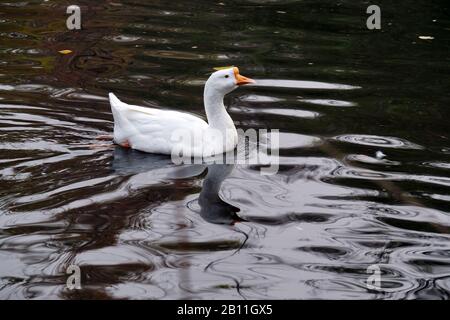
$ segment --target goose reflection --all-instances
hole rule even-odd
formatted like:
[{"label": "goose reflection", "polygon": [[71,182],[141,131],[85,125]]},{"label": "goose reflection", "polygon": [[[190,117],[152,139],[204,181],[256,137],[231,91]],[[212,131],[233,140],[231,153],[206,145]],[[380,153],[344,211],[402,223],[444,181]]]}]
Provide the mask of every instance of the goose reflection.
[{"label": "goose reflection", "polygon": [[240,209],[222,200],[219,195],[220,189],[223,182],[234,169],[234,165],[222,164],[198,164],[174,166],[169,156],[144,153],[134,150],[129,150],[118,147],[114,149],[113,158],[112,169],[116,174],[123,175],[133,175],[137,180],[161,178],[170,179],[181,179],[198,178],[207,170],[199,197],[197,201],[199,208],[197,209],[187,206],[193,211],[199,213],[204,220],[215,224],[225,224],[232,225],[238,222],[245,221],[236,214]]},{"label": "goose reflection", "polygon": [[207,167],[208,172],[203,182],[202,190],[199,196],[198,202],[200,207],[200,214],[206,221],[217,224],[233,224],[237,222],[245,221],[236,214],[241,210],[233,205],[227,203],[220,198],[219,193],[222,183],[225,179],[232,171],[234,169],[234,165],[219,164],[212,164]]}]

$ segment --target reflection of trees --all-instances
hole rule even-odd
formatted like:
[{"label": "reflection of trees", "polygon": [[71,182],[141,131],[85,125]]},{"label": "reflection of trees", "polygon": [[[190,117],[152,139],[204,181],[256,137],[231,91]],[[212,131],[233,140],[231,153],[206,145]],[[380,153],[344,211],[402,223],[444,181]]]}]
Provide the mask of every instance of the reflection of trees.
[{"label": "reflection of trees", "polygon": [[[135,191],[129,192],[110,202],[102,203],[103,194],[109,190],[102,186],[91,188],[90,204],[77,209],[69,210],[57,215],[56,219],[70,221],[64,232],[68,234],[78,234],[72,248],[65,258],[60,270],[65,270],[67,266],[73,263],[78,255],[93,250],[117,246],[118,236],[135,225],[145,229],[145,213],[161,204],[186,199],[192,192],[192,188],[186,188],[185,185],[198,179],[204,177],[203,184],[198,201],[200,208],[199,212],[203,219],[211,223],[230,224],[243,220],[236,215],[239,209],[221,200],[219,194],[221,184],[233,169],[233,165],[185,165],[174,167],[168,156],[148,154],[116,147],[114,151],[111,167],[113,174],[117,174],[121,177],[110,188],[112,194],[121,192],[119,186],[130,185]],[[107,292],[101,288],[106,284],[111,285],[117,284],[128,279],[138,279],[155,267],[150,263],[133,263],[128,264],[106,265],[81,265],[82,273],[85,277],[82,282],[84,287],[82,291],[62,292],[68,298],[86,298],[105,299],[110,298]],[[202,244],[198,244],[190,239],[189,232],[184,232],[182,212],[174,212],[174,217],[181,228],[177,232],[178,241],[166,243],[162,242],[157,245],[162,248],[188,251],[203,246],[217,246],[214,242]],[[189,268],[180,268],[180,282],[189,283]],[[243,244],[231,240],[225,244],[231,248],[239,249]],[[174,183],[165,187],[158,182],[160,178],[165,181],[170,178]],[[159,255],[165,254],[151,248],[145,247],[149,254]],[[203,173],[205,168],[209,169],[205,177]]]}]

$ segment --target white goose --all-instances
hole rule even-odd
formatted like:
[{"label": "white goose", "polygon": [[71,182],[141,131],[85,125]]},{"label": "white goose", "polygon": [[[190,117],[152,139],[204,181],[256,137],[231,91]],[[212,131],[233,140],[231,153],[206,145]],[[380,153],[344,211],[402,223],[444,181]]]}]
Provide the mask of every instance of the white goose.
[{"label": "white goose", "polygon": [[230,67],[214,72],[206,82],[204,89],[204,105],[208,123],[202,119],[189,114],[175,111],[170,111],[131,105],[121,102],[113,93],[109,93],[109,97],[114,120],[114,142],[124,147],[128,147],[149,153],[168,154],[180,153],[184,156],[204,157],[219,154],[233,150],[237,144],[237,132],[233,122],[226,110],[223,102],[224,96],[238,87],[238,86],[256,82],[251,79],[240,75],[238,67]]}]

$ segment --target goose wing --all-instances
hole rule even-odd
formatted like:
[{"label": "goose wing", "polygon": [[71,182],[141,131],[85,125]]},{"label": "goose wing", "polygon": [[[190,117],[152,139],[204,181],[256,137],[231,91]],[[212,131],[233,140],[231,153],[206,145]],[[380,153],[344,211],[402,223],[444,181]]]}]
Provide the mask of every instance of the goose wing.
[{"label": "goose wing", "polygon": [[132,146],[141,149],[148,145],[152,145],[156,150],[150,150],[150,152],[162,152],[166,149],[171,147],[171,137],[176,130],[180,130],[180,132],[193,132],[206,129],[208,125],[204,120],[193,115],[187,113],[150,108],[127,104],[119,100],[114,94],[110,93],[109,96],[114,119],[114,140],[120,144],[125,141],[131,142]]}]

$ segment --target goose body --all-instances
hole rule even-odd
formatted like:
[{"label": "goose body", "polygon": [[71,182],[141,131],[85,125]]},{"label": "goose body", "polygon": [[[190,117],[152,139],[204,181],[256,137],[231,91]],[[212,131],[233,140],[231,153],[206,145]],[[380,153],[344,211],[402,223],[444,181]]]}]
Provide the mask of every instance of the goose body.
[{"label": "goose body", "polygon": [[148,153],[167,154],[200,157],[204,157],[227,152],[234,149],[237,144],[237,132],[233,122],[226,110],[223,101],[225,95],[241,85],[255,82],[239,74],[239,70],[234,67],[215,71],[207,80],[204,90],[204,104],[208,122],[196,116],[181,112],[130,105],[119,100],[113,93],[108,94],[114,119],[114,142],[124,147],[128,147]]}]

